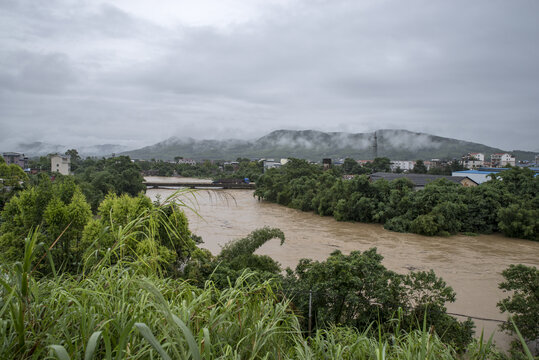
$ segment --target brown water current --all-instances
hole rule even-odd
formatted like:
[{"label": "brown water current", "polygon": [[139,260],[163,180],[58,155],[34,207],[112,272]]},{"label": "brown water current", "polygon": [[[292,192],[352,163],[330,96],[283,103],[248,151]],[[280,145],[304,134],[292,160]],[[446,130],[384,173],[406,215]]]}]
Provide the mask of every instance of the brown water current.
[{"label": "brown water current", "polygon": [[[276,239],[269,241],[256,252],[270,256],[284,267],[294,268],[301,257],[324,261],[335,249],[347,253],[354,250],[364,251],[375,246],[384,257],[383,263],[387,268],[402,274],[414,270],[433,270],[457,292],[457,302],[447,305],[449,312],[491,319],[506,320],[506,316],[497,310],[496,303],[507,295],[497,288],[502,279],[501,272],[511,264],[521,263],[526,265],[539,266],[539,243],[496,235],[436,237],[427,237],[414,234],[405,234],[388,231],[378,224],[339,222],[330,217],[324,217],[275,204],[256,200],[251,190],[198,190],[196,194],[196,202],[192,204],[198,215],[187,209],[191,230],[205,241],[201,246],[208,249],[215,255],[219,252],[222,245],[231,240],[243,237],[255,229],[265,226],[276,227],[282,230],[287,238],[281,247]],[[487,336],[496,331],[494,338],[498,347],[507,349],[510,337],[498,330],[498,322],[475,320],[477,337],[483,328]],[[153,199],[158,195],[163,199],[172,194],[175,190],[159,189],[149,189],[146,194]]]}]

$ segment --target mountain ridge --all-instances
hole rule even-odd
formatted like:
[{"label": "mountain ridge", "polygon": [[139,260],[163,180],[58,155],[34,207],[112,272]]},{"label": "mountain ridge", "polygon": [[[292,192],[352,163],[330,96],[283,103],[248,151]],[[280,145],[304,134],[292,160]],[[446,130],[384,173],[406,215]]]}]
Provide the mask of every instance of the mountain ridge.
[{"label": "mountain ridge", "polygon": [[314,130],[291,130],[279,129],[271,132],[257,139],[249,141],[236,139],[216,140],[197,140],[190,138],[184,138],[172,137],[158,143],[138,149],[120,153],[124,155],[128,155],[135,159],[147,160],[151,159],[170,160],[177,156],[199,160],[231,160],[239,157],[256,158],[280,158],[295,157],[318,161],[323,157],[334,158],[351,157],[355,159],[374,159],[374,146],[376,133],[377,151],[379,157],[384,156],[394,160],[429,160],[433,158],[448,159],[458,158],[469,152],[482,152],[488,157],[491,153],[506,152],[514,153],[518,160],[527,159],[533,159],[535,153],[527,151],[508,151],[478,143],[400,129],[383,129],[365,133],[325,132]]},{"label": "mountain ridge", "polygon": [[17,152],[23,153],[32,157],[38,156],[42,156],[55,153],[63,153],[70,149],[77,149],[78,153],[83,157],[90,156],[109,156],[115,153],[119,153],[127,150],[127,146],[112,144],[103,144],[83,146],[77,146],[53,144],[36,141],[34,142],[24,143],[20,143],[16,145],[14,150]]}]

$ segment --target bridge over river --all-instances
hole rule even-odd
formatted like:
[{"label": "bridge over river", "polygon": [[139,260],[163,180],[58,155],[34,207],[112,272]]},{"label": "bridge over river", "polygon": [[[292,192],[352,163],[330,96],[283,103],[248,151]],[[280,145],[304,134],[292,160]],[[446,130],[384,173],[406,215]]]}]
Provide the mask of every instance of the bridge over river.
[{"label": "bridge over river", "polygon": [[209,189],[213,188],[218,189],[242,189],[255,190],[255,183],[245,183],[241,182],[237,183],[233,182],[213,182],[201,180],[197,182],[195,181],[187,181],[180,178],[176,180],[172,179],[166,182],[162,181],[158,181],[146,180],[144,183],[147,188],[189,188],[193,189],[197,188],[202,189]]}]

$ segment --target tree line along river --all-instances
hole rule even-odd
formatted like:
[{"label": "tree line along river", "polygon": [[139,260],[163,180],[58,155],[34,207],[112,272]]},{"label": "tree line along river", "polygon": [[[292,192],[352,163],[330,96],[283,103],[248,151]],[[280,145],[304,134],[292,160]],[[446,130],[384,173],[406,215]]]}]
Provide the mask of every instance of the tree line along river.
[{"label": "tree line along river", "polygon": [[[214,254],[219,253],[221,246],[231,240],[243,237],[255,229],[267,226],[281,228],[287,239],[281,247],[278,240],[272,240],[261,247],[256,253],[267,255],[278,261],[282,266],[294,268],[301,258],[324,260],[333,250],[341,250],[344,254],[354,250],[364,251],[375,246],[384,257],[383,263],[388,269],[401,273],[416,270],[433,270],[457,292],[457,302],[447,305],[449,312],[502,321],[506,320],[506,315],[499,312],[496,303],[507,295],[497,288],[502,279],[501,272],[511,264],[519,263],[530,266],[539,266],[539,243],[531,241],[505,237],[499,234],[473,236],[429,237],[413,234],[388,231],[378,224],[339,222],[330,217],[325,217],[254,199],[252,190],[198,190],[193,193],[186,193],[182,198],[193,210],[186,209],[192,231],[203,238],[201,246],[208,249]],[[477,337],[483,328],[487,337],[495,331],[494,339],[498,347],[507,350],[510,337],[498,330],[498,322],[474,319]],[[147,195],[153,200],[158,197],[165,199],[176,191],[171,189],[147,189]]]}]

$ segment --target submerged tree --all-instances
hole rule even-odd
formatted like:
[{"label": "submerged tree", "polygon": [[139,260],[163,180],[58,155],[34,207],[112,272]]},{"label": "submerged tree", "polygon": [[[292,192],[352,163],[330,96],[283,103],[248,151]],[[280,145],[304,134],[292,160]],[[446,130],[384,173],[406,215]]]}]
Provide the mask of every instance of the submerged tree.
[{"label": "submerged tree", "polygon": [[185,269],[184,276],[194,282],[199,286],[203,286],[206,280],[211,280],[220,288],[228,287],[231,284],[247,269],[254,271],[251,278],[257,281],[261,281],[273,278],[278,278],[281,270],[280,265],[269,256],[253,254],[255,251],[268,241],[275,238],[280,239],[281,246],[285,239],[284,233],[278,229],[266,227],[253,231],[246,237],[228,242],[223,248],[219,255],[213,256],[208,250],[201,250],[195,254]]}]

